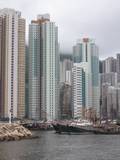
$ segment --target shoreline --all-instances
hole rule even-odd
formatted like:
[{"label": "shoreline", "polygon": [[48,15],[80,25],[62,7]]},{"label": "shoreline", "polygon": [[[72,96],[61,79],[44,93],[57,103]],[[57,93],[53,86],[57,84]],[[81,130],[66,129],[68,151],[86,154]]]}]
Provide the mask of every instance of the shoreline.
[{"label": "shoreline", "polygon": [[12,123],[13,124],[5,123],[1,123],[0,126],[0,141],[15,141],[24,139],[28,139],[34,137],[32,133],[30,132],[32,131],[30,131],[21,125],[20,124]]}]

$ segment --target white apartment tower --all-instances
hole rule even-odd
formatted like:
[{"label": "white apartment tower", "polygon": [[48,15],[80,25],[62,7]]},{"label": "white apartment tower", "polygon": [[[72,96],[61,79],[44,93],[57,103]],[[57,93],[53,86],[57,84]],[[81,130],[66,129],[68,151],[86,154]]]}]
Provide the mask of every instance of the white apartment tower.
[{"label": "white apartment tower", "polygon": [[59,107],[58,109],[59,103],[59,91],[58,93],[59,87],[59,64],[58,47],[58,29],[55,24],[54,22],[45,22],[47,23],[43,23],[42,27],[43,31],[43,60],[43,70],[45,71],[44,74],[45,74],[44,79],[45,84],[44,86],[45,92],[46,93],[41,96],[46,96],[45,101],[46,117],[47,120],[54,120],[58,118],[58,113]]},{"label": "white apartment tower", "polygon": [[[78,95],[77,95],[80,99],[84,100],[84,105],[82,105],[80,106],[84,109],[82,110],[93,108],[98,114],[99,112],[99,93],[100,95],[99,86],[99,59],[97,46],[95,44],[94,40],[86,38],[84,38],[79,40],[78,40],[77,44],[73,48],[73,53],[74,61],[72,73],[73,87],[73,109],[74,107],[73,112],[77,112],[75,110],[75,101],[74,97],[76,97],[75,94],[78,93]],[[80,83],[82,82],[83,83],[79,85],[85,86],[82,89],[82,91],[77,92],[78,88],[74,89],[74,86]],[[80,73],[77,76],[76,78],[76,73]],[[85,85],[82,84],[86,83],[85,84]],[[80,94],[83,93],[85,94]]]},{"label": "white apartment tower", "polygon": [[75,118],[82,118],[83,116],[83,110],[85,106],[85,73],[83,69],[79,63],[75,63],[73,64],[72,73],[72,84],[73,90],[72,88],[73,102],[74,107],[73,116]]}]

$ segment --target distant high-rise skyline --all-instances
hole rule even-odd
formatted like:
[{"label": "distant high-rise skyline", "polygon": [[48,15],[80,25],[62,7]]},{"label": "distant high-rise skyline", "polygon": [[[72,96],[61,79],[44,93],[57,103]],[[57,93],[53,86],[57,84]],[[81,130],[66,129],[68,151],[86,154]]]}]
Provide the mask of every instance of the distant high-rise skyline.
[{"label": "distant high-rise skyline", "polygon": [[116,57],[117,58],[109,57],[102,61],[100,61],[100,89],[101,95],[100,93],[101,101],[101,115],[102,119],[119,119],[120,115],[120,107],[119,103],[120,93],[120,54],[118,53],[117,52]]},{"label": "distant high-rise skyline", "polygon": [[104,73],[105,77],[109,77],[109,78],[106,79],[109,79],[110,82],[112,80],[110,78],[109,75],[115,73],[117,74],[117,82],[120,82],[120,54],[118,53],[117,53],[115,58],[113,57],[108,57],[105,59],[100,61],[99,63],[100,67],[99,68],[101,74],[102,72],[102,76]]},{"label": "distant high-rise skyline", "polygon": [[[49,14],[42,14],[38,15],[36,20],[32,20],[29,26],[29,53],[26,57],[28,57],[27,68],[29,71],[29,75],[27,72],[28,83],[26,88],[27,90],[27,97],[29,100],[29,105],[27,100],[26,102],[27,106],[26,111],[29,112],[29,118],[38,120],[41,119],[53,120],[58,118],[59,109],[59,77],[61,82],[65,82],[67,84],[71,85],[71,69],[73,65],[72,75],[74,80],[76,76],[78,79],[72,83],[77,91],[78,87],[82,94],[81,95],[77,94],[72,97],[77,97],[76,102],[79,101],[81,104],[76,107],[76,112],[74,109],[74,113],[77,113],[76,117],[83,112],[79,111],[81,107],[88,109],[89,108],[94,108],[98,114],[99,110],[99,90],[100,92],[99,83],[99,63],[100,65],[100,72],[104,72],[101,75],[101,83],[109,82],[113,85],[117,86],[120,81],[120,53],[117,54],[117,58],[109,57],[104,60],[99,62],[98,48],[95,43],[95,40],[87,38],[79,39],[73,48],[73,59],[71,55],[64,55],[60,56],[65,60],[61,60],[60,65],[60,71],[59,68],[59,57],[58,32],[58,28],[55,23],[56,22],[51,21]],[[26,46],[25,36],[26,30],[25,19],[21,17],[21,12],[11,9],[6,8],[0,10],[0,44],[1,48],[0,55],[0,109],[1,117],[7,118],[11,112],[13,118],[22,118],[25,116],[25,44]],[[82,98],[78,101],[79,97]],[[62,57],[66,56],[65,59]]]},{"label": "distant high-rise skyline", "polygon": [[[59,27],[60,32],[59,33],[59,41],[61,45],[61,50],[67,53],[72,53],[72,49],[71,47],[75,41],[75,39],[77,39],[80,37],[92,37],[97,41],[95,42],[99,45],[99,49],[100,57],[102,59],[120,52],[120,47],[119,43],[120,39],[120,34],[119,30],[120,26],[119,19],[120,8],[119,10],[120,1],[118,0],[106,0],[102,1],[94,0],[91,1],[87,0],[69,0],[71,1],[67,0],[66,1],[62,0],[58,1],[54,0],[50,1],[51,0],[36,0],[35,2],[31,0],[22,0],[18,1],[14,0],[10,1],[11,0],[1,0],[0,3],[1,8],[5,8],[6,7],[11,8],[15,8],[16,10],[20,10],[26,19],[27,21],[27,31],[28,29],[28,23],[29,25],[31,19],[34,19],[39,12],[44,13],[50,13],[52,21],[56,21]],[[66,10],[66,7],[69,3],[69,6]],[[27,34],[28,36],[28,32],[26,32]]]},{"label": "distant high-rise skyline", "polygon": [[108,120],[119,119],[120,117],[120,100],[119,102],[120,94],[120,86],[118,85],[112,85],[109,83],[103,83],[101,87],[101,98],[102,102],[101,109],[101,119],[105,120],[110,119]]}]

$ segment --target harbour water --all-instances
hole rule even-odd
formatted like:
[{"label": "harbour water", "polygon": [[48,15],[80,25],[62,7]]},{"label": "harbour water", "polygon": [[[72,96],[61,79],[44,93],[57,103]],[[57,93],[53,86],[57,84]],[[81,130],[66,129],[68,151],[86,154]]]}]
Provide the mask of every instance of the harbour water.
[{"label": "harbour water", "polygon": [[47,131],[49,132],[41,131],[33,132],[40,137],[38,139],[34,139],[9,142],[0,142],[0,160],[120,160],[120,135],[96,135],[92,134],[84,135],[63,135],[55,134],[54,131]]}]

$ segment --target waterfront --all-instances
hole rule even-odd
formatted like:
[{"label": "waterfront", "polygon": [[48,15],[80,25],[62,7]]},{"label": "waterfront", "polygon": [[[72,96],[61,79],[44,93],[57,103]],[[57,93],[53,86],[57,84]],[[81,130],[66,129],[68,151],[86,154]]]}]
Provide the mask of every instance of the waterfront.
[{"label": "waterfront", "polygon": [[64,135],[54,134],[54,131],[44,132],[46,131],[43,131],[39,132],[34,132],[35,134],[41,136],[37,139],[23,140],[19,141],[7,142],[0,142],[0,160],[120,160],[120,135],[68,135]]}]

